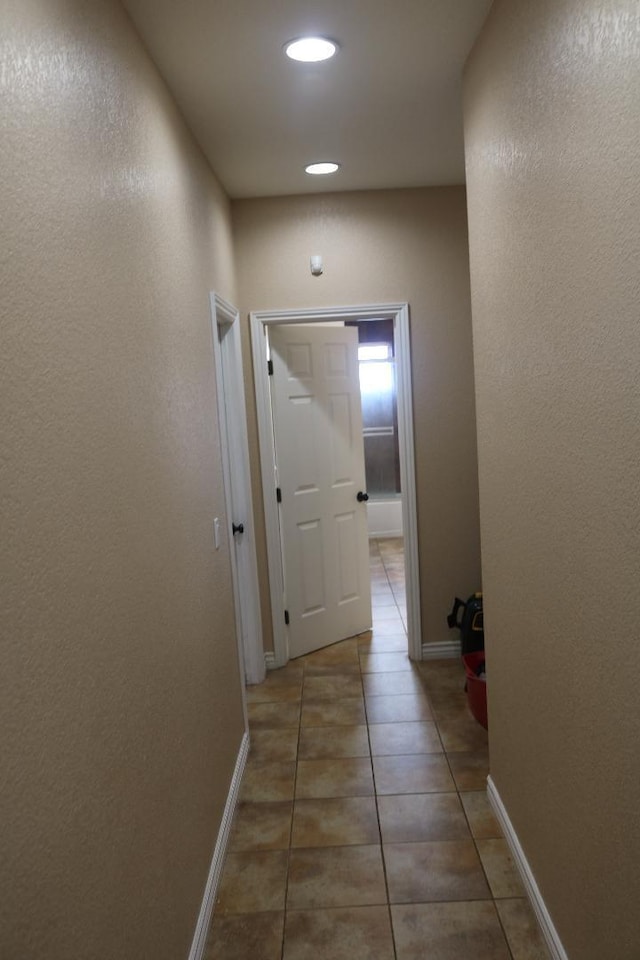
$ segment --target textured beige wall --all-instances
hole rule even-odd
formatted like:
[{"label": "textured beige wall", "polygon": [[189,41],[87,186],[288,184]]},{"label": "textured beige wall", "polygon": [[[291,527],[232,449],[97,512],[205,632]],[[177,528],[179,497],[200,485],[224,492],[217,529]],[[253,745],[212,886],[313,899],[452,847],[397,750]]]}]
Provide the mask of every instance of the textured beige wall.
[{"label": "textured beige wall", "polygon": [[[469,594],[480,583],[476,450],[465,193],[462,187],[366,192],[233,202],[232,206],[240,304],[245,314],[249,310],[350,305],[408,300],[410,306],[423,637],[424,643],[450,639],[445,619],[455,593]],[[247,376],[250,444],[254,479],[254,501],[259,529],[263,514],[258,461],[253,384],[250,371]],[[259,542],[265,636],[269,645],[271,617],[264,572],[267,563],[263,536]],[[325,269],[321,278],[310,275],[309,256],[322,253]],[[245,363],[250,364],[249,325],[245,322]]]},{"label": "textured beige wall", "polygon": [[480,473],[481,522],[490,686],[490,740],[492,773],[571,960],[638,960],[640,948],[637,908],[640,895],[640,687],[638,574],[640,554],[640,102],[640,7],[631,0],[497,0],[467,68],[465,118]]},{"label": "textured beige wall", "polygon": [[215,413],[208,292],[212,286],[233,297],[232,252],[226,200],[182,123],[119,4],[108,0],[4,0],[0,17],[2,68],[0,75],[0,217],[2,505],[0,722],[1,742],[0,955],[7,960],[137,960],[187,957],[243,726],[227,549],[213,554],[210,522],[225,511]]}]

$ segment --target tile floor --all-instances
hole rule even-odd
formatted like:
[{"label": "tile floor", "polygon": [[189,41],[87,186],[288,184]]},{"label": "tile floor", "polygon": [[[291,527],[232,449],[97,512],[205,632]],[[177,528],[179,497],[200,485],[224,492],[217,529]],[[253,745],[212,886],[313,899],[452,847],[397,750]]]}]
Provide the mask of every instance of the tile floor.
[{"label": "tile floor", "polygon": [[549,959],[500,830],[489,808],[484,790],[488,768],[487,735],[466,710],[462,669],[458,660],[433,661],[413,666],[406,656],[406,623],[402,540],[382,540],[371,542],[373,630],[292,662],[248,691],[251,747],[206,952],[207,960],[535,960]]}]

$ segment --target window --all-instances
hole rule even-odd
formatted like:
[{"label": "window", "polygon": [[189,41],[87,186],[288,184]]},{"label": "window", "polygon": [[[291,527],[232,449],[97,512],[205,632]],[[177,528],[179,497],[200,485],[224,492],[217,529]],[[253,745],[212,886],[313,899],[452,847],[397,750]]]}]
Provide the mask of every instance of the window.
[{"label": "window", "polygon": [[387,342],[372,342],[359,345],[358,351],[360,387],[362,406],[367,491],[375,497],[396,497],[400,491],[397,434],[396,389],[395,378],[395,364],[392,345]]},{"label": "window", "polygon": [[394,373],[391,346],[385,343],[360,345],[358,349],[360,388],[362,395],[381,394],[391,394],[394,390]]}]

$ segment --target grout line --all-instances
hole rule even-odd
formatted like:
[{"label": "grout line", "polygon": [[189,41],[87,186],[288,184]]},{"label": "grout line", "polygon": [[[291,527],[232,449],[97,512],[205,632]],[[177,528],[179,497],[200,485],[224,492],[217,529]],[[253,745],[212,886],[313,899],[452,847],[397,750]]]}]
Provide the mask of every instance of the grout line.
[{"label": "grout line", "polygon": [[516,960],[515,956],[513,952],[508,938],[507,933],[501,918],[500,913],[497,909],[495,898],[492,900],[499,924],[503,934],[511,960]]},{"label": "grout line", "polygon": [[[387,870],[382,834],[379,807],[379,800],[376,782],[375,770],[371,737],[367,699],[364,688],[364,678],[362,679],[365,716],[371,761],[375,805],[380,845],[380,852],[385,886],[387,910],[391,935],[394,960],[397,958],[397,948],[391,908]],[[399,616],[400,611],[392,588],[391,590],[396,610]],[[387,581],[391,587],[383,557],[381,557],[383,568],[387,576]],[[362,663],[359,656],[360,673],[363,678]],[[372,622],[373,629],[376,623]]]},{"label": "grout line", "polygon": [[289,834],[289,843],[287,851],[287,865],[284,897],[282,938],[280,960],[284,960],[285,938],[288,907],[287,909],[289,884],[291,855],[292,849],[293,829],[296,806],[296,796],[301,733],[302,726],[301,721],[304,695],[305,668],[303,664],[300,706],[297,733],[295,766],[294,775],[291,820]]},{"label": "grout line", "polygon": [[382,865],[386,897],[386,904],[392,941],[393,952],[394,960],[397,958],[397,949],[394,932],[388,881],[386,861],[385,857],[380,818],[379,803],[379,799],[376,784],[374,761],[366,699],[364,698],[365,719],[369,746],[371,764],[375,804],[380,850],[381,861]]}]

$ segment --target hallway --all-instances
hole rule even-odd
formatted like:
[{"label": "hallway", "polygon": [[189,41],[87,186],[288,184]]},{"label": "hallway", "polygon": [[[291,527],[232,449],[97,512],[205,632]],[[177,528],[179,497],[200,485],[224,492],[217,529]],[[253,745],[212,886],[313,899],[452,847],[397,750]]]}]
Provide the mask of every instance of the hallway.
[{"label": "hallway", "polygon": [[498,826],[489,809],[485,789],[488,767],[487,734],[467,712],[460,661],[444,660],[411,665],[406,650],[402,540],[380,540],[371,542],[373,630],[291,662],[248,691],[251,748],[206,953],[207,960],[412,960],[545,960],[548,956]]}]

